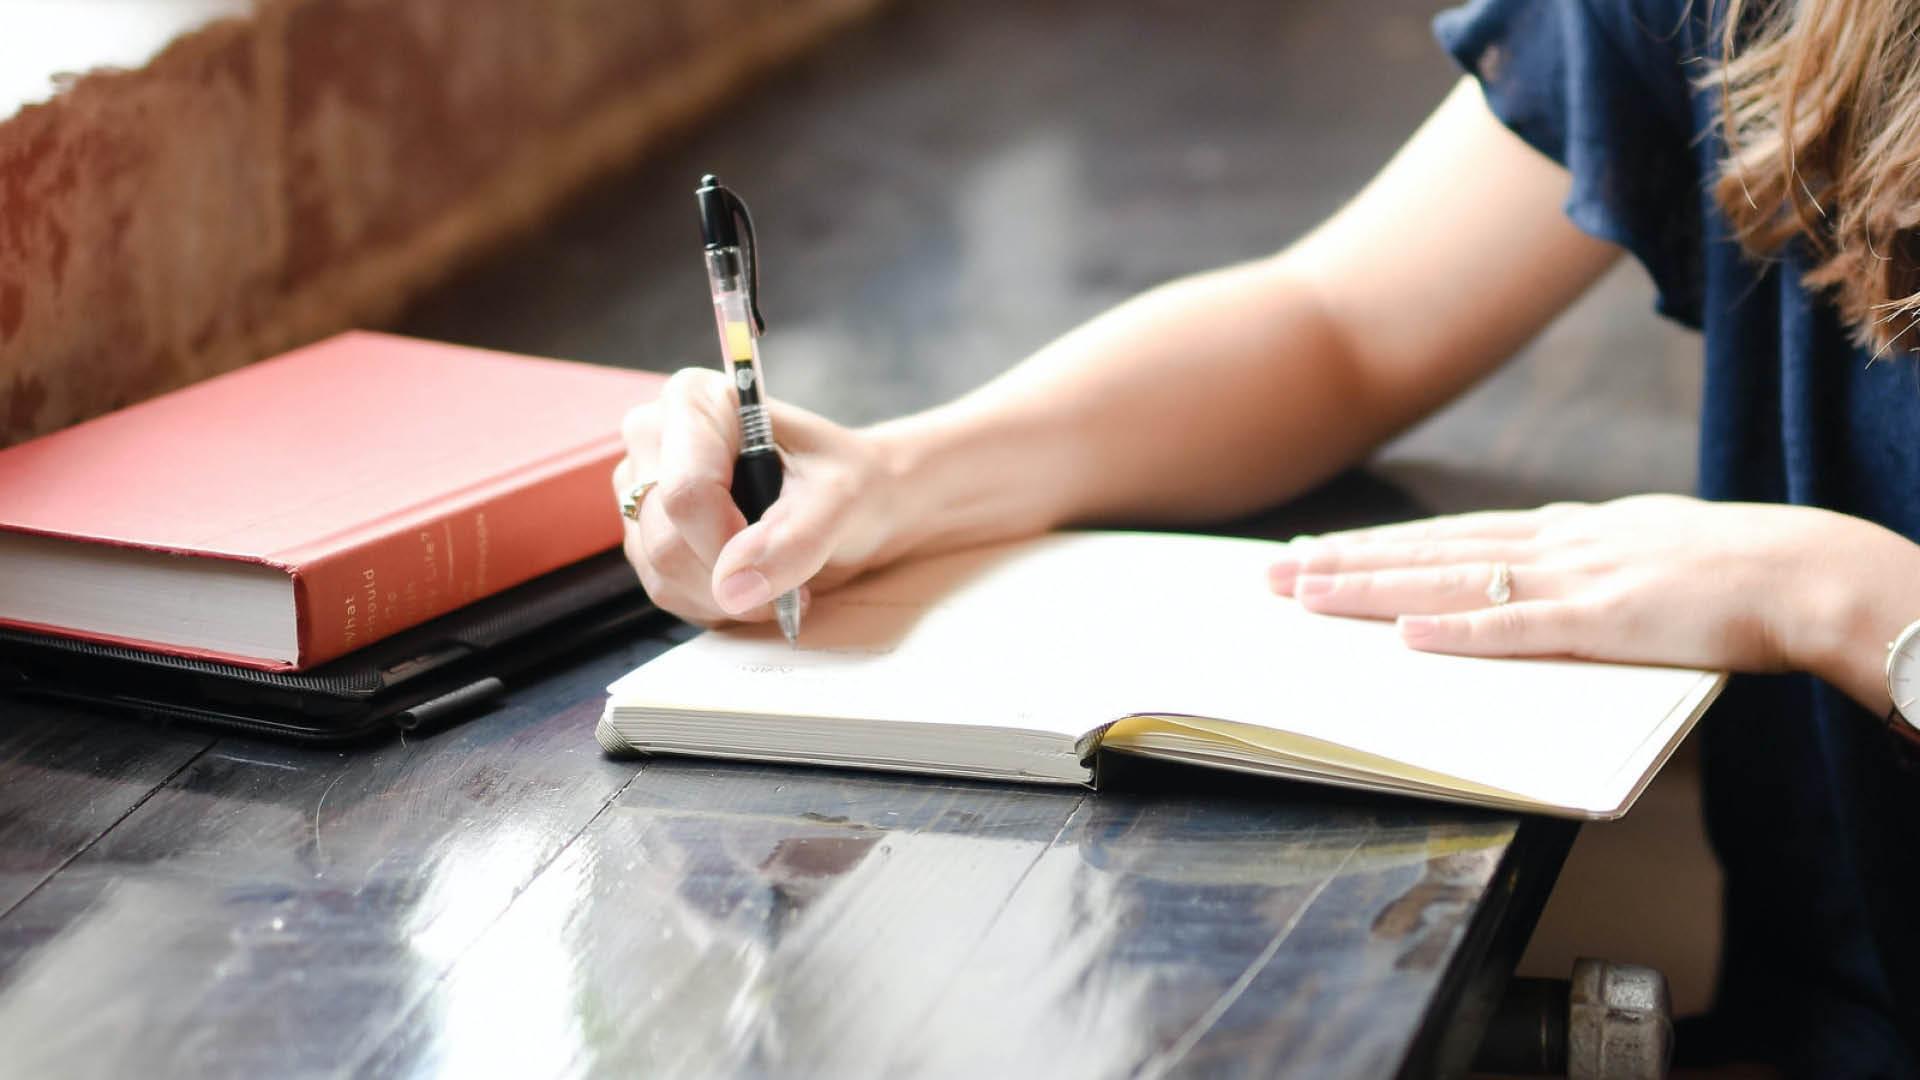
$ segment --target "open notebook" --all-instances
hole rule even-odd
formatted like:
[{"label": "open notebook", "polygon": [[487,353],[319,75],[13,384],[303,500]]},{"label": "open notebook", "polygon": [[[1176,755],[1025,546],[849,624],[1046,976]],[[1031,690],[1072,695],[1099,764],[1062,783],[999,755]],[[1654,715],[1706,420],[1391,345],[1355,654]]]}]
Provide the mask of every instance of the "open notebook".
[{"label": "open notebook", "polygon": [[1265,571],[1277,547],[1270,542],[1180,535],[1085,532],[967,550],[895,566],[815,599],[796,650],[768,626],[706,632],[614,682],[597,735],[608,752],[696,755],[934,773],[1040,783],[1091,784],[1096,750],[1117,750],[1235,770],[1579,818],[1610,818],[1623,814],[1720,689],[1724,675],[1693,670],[1555,661],[1466,659],[1406,649],[1391,624],[1313,615],[1268,590]]}]

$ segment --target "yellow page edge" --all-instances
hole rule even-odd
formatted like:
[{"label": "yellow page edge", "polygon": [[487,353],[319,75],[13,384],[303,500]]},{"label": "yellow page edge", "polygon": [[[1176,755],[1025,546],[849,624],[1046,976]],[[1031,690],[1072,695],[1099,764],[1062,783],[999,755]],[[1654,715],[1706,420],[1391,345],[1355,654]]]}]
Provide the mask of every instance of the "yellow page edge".
[{"label": "yellow page edge", "polygon": [[1276,757],[1280,763],[1334,768],[1352,779],[1375,776],[1444,791],[1453,791],[1502,803],[1538,804],[1538,800],[1431,770],[1420,769],[1384,756],[1359,751],[1328,741],[1254,725],[1179,714],[1141,714],[1125,717],[1095,732],[1078,747],[1084,760],[1091,760],[1092,752],[1102,747],[1152,753],[1133,744],[1139,737],[1156,733],[1181,735],[1230,744]]}]

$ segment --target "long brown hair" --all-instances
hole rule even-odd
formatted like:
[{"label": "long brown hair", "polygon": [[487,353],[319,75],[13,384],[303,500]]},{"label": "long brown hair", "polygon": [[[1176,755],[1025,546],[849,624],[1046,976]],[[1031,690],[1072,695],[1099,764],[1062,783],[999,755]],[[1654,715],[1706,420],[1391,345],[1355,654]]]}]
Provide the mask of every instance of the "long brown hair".
[{"label": "long brown hair", "polygon": [[1829,293],[1859,342],[1878,356],[1920,344],[1920,2],[1908,0],[1726,0],[1723,27],[1725,60],[1714,73],[1722,94],[1726,157],[1713,192],[1750,252],[1771,256],[1794,237],[1805,237],[1814,264],[1803,280],[1809,287]]}]

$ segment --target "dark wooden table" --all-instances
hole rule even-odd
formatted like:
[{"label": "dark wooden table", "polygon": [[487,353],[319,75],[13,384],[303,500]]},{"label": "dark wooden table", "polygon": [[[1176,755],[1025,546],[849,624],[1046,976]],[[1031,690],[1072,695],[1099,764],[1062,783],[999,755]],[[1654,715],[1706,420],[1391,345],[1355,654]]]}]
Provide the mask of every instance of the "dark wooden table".
[{"label": "dark wooden table", "polygon": [[[613,1074],[1388,1075],[1457,1072],[1553,881],[1573,828],[1431,805],[1163,771],[1101,795],[809,770],[603,759],[590,736],[604,684],[687,632],[668,624],[551,667],[484,718],[430,737],[332,753],[6,704],[0,731],[0,1072],[8,1075]],[[1107,3],[907,2],[746,95],[733,111],[585,199],[569,216],[419,305],[399,329],[450,340],[663,370],[708,360],[713,347],[691,213],[695,177],[717,170],[755,204],[765,255],[769,374],[775,392],[851,423],[876,419],[962,391],[1103,306],[1172,275],[1273,250],[1335,206],[1437,99],[1453,77],[1424,30],[1431,6],[1399,0]],[[1613,279],[1540,350],[1356,477],[1242,529],[1271,532],[1463,506],[1685,486],[1684,423],[1697,378],[1674,344],[1618,329],[1645,290]],[[1660,362],[1608,363],[1625,349]]]}]

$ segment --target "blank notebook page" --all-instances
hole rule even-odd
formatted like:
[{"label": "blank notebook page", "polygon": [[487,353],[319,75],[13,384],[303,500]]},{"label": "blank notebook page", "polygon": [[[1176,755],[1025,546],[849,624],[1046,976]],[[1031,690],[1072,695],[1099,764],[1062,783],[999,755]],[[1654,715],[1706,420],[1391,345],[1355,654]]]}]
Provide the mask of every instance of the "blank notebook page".
[{"label": "blank notebook page", "polygon": [[615,707],[793,718],[852,718],[1047,731],[1072,739],[1128,715],[1175,715],[1226,720],[1299,734],[1539,802],[1602,811],[1618,806],[1658,758],[1719,676],[1693,670],[1553,661],[1469,659],[1418,653],[1403,646],[1392,624],[1314,615],[1269,590],[1265,573],[1279,546],[1270,542],[1166,534],[1069,533],[920,560],[879,573],[817,598],[806,617],[800,648],[792,650],[767,626],[703,634],[621,679],[610,690]]}]

